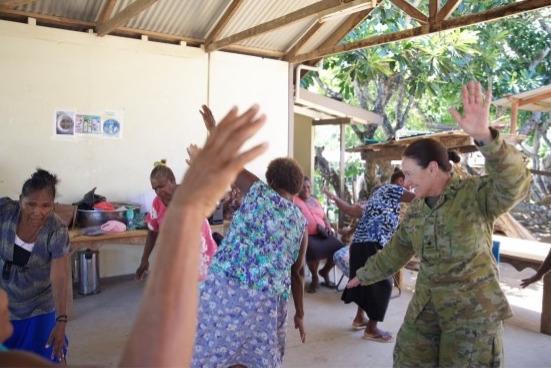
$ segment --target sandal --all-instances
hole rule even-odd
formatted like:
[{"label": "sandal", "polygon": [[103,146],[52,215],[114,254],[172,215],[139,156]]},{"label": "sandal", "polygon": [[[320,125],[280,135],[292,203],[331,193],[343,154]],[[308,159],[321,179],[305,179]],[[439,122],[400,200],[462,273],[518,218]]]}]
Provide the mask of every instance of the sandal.
[{"label": "sandal", "polygon": [[393,336],[388,333],[384,332],[382,333],[372,334],[365,332],[364,333],[361,339],[372,341],[383,343],[388,343],[393,342]]},{"label": "sandal", "polygon": [[367,326],[368,322],[369,321],[364,321],[359,323],[354,321],[352,323],[352,328],[356,330],[363,329]]}]

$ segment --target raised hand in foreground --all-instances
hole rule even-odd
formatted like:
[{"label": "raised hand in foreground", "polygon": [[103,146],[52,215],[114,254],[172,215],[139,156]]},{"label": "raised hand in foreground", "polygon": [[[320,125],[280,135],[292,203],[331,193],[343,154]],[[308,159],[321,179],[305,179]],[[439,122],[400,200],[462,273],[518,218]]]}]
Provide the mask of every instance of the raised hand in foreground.
[{"label": "raised hand in foreground", "polygon": [[158,251],[157,264],[147,281],[142,303],[122,356],[120,365],[125,366],[189,366],[191,360],[196,328],[198,263],[200,248],[200,230],[203,219],[213,211],[218,200],[232,183],[245,164],[262,154],[267,148],[266,144],[258,145],[244,152],[240,152],[245,142],[257,133],[265,121],[265,115],[258,116],[258,106],[253,106],[240,116],[234,107],[211,132],[203,148],[194,152],[194,156],[190,167],[176,191],[170,204],[157,241]]}]

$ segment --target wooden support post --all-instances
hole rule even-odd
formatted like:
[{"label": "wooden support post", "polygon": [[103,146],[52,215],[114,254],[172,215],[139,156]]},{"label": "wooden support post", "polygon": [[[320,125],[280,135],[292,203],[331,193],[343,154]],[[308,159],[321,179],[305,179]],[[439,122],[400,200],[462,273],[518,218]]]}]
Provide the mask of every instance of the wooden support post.
[{"label": "wooden support post", "polygon": [[[339,172],[339,196],[344,199],[344,187],[345,165],[344,161],[345,157],[345,130],[346,124],[341,122],[340,127],[340,149]],[[343,226],[344,219],[342,211],[339,210],[338,227],[340,230]]]},{"label": "wooden support post", "polygon": [[344,160],[345,158],[345,124],[341,122],[340,127],[340,150],[339,173],[340,177],[339,184],[340,196],[343,197],[344,191],[344,178],[345,170],[344,172],[345,166]]},{"label": "wooden support post", "polygon": [[542,312],[541,319],[540,332],[551,336],[551,272],[548,272],[543,278],[543,291]]},{"label": "wooden support post", "polygon": [[510,130],[510,134],[514,136],[514,135],[518,134],[516,133],[517,127],[518,113],[519,101],[515,99],[511,99],[511,115]]}]

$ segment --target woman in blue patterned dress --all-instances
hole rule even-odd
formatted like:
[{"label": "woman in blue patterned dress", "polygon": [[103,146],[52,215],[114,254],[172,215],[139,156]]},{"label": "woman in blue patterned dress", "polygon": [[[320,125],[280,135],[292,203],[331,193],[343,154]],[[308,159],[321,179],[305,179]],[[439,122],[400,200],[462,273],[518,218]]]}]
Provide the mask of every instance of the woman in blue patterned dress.
[{"label": "woman in blue patterned dress", "polygon": [[[382,186],[375,191],[368,200],[365,209],[358,205],[350,205],[333,194],[326,193],[330,199],[334,201],[340,210],[352,217],[360,218],[350,248],[350,279],[355,278],[356,270],[364,265],[368,258],[372,256],[382,249],[391,238],[399,223],[400,201],[408,202],[414,199],[414,194],[404,189],[404,175],[400,170],[396,170],[391,178],[391,183]],[[392,283],[388,278],[372,285],[343,290],[342,300],[346,303],[355,302],[358,307],[355,319],[352,324],[354,328],[365,328],[363,338],[369,340],[380,342],[392,342],[392,334],[378,329],[378,322],[383,321],[390,299],[392,288]],[[364,321],[364,312],[368,315],[368,320]]]},{"label": "woman in blue patterned dress", "polygon": [[293,159],[277,158],[269,164],[266,174],[267,185],[250,172],[242,170],[235,183],[244,195],[242,206],[235,214],[229,229],[212,261],[207,279],[201,285],[197,334],[192,367],[227,367],[231,366],[262,367],[281,367],[284,353],[287,310],[287,303],[292,290],[295,309],[294,323],[304,343],[305,337],[303,322],[303,267],[308,237],[305,231],[306,222],[301,212],[293,203],[293,197],[300,191],[303,180],[302,170]]}]

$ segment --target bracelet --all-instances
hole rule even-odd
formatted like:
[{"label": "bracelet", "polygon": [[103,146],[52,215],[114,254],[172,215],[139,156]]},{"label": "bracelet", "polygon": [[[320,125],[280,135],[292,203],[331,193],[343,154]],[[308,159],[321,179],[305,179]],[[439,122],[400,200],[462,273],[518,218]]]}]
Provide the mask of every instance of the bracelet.
[{"label": "bracelet", "polygon": [[68,316],[65,314],[61,315],[60,315],[54,320],[57,322],[67,323],[68,319]]}]

